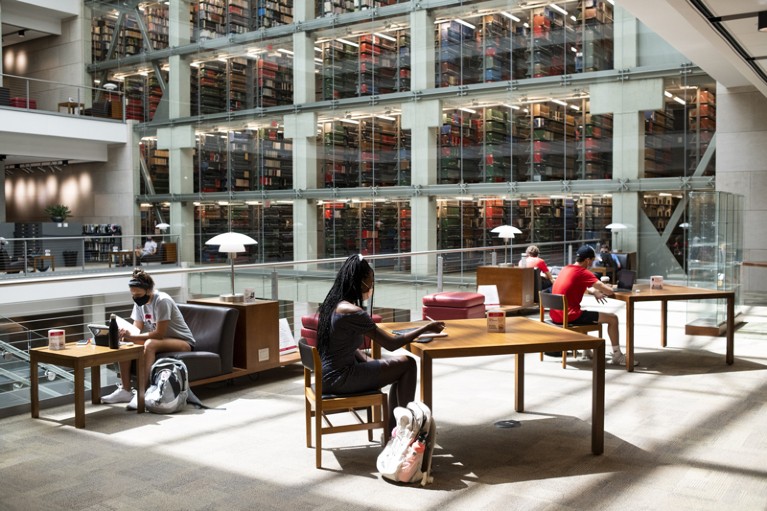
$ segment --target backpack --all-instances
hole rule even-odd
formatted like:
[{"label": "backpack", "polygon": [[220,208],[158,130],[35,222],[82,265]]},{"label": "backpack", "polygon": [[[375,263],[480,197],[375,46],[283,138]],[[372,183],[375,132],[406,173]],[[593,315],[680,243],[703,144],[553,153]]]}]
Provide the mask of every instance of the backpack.
[{"label": "backpack", "polygon": [[153,413],[164,414],[174,413],[182,409],[189,403],[200,407],[204,407],[199,399],[194,395],[189,386],[187,367],[183,361],[173,358],[159,358],[152,366],[150,372],[150,386],[145,393],[145,406],[146,410]]},{"label": "backpack", "polygon": [[423,487],[434,480],[430,475],[433,450],[436,442],[436,424],[427,405],[419,401],[412,401],[405,407],[396,407],[393,411],[397,424],[392,432],[391,438],[377,459],[377,468],[383,478],[396,482],[409,483],[415,483],[419,481]]}]

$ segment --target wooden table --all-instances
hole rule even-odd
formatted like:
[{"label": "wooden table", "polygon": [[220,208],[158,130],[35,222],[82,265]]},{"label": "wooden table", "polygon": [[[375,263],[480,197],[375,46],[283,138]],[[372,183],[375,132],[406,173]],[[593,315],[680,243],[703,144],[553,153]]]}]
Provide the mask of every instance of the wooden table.
[{"label": "wooden table", "polygon": [[55,259],[53,255],[33,255],[33,272],[37,272],[39,263],[45,263],[47,260],[50,264],[51,271],[55,271]]},{"label": "wooden table", "polygon": [[[526,353],[538,353],[548,351],[577,350],[594,349],[592,367],[592,452],[596,455],[602,454],[604,445],[605,344],[603,339],[552,326],[523,317],[506,317],[506,333],[487,332],[487,319],[445,320],[447,337],[435,339],[428,343],[410,343],[410,351],[420,358],[421,400],[433,409],[432,398],[432,364],[434,359],[515,354],[515,411],[524,412],[524,358]],[[423,323],[381,323],[381,327],[388,330],[405,328]],[[492,389],[476,388],[478,393]]]},{"label": "wooden table", "polygon": [[109,268],[111,268],[113,262],[119,267],[124,265],[128,261],[132,262],[133,250],[119,250],[115,251],[109,252]]},{"label": "wooden table", "polygon": [[138,385],[137,396],[137,413],[144,413],[144,395],[147,377],[144,366],[144,345],[122,346],[117,350],[91,344],[79,347],[76,343],[67,343],[64,350],[51,350],[46,347],[30,349],[30,382],[31,414],[32,418],[39,418],[39,399],[38,364],[43,363],[74,368],[75,428],[85,428],[85,369],[91,367],[91,378],[92,404],[99,404],[101,400],[100,365],[105,364],[132,360],[136,360]]},{"label": "wooden table", "polygon": [[661,301],[661,315],[660,319],[661,333],[661,347],[667,347],[667,302],[673,300],[727,299],[726,338],[726,363],[730,365],[734,363],[734,307],[735,295],[734,291],[715,290],[673,285],[664,283],[662,289],[650,289],[650,284],[635,284],[632,291],[616,292],[614,298],[626,302],[626,369],[631,373],[634,369],[634,304],[638,302]]},{"label": "wooden table", "polygon": [[58,109],[61,113],[62,108],[66,109],[68,114],[78,114],[83,110],[85,105],[81,103],[73,101],[69,101],[63,102],[58,103]]}]

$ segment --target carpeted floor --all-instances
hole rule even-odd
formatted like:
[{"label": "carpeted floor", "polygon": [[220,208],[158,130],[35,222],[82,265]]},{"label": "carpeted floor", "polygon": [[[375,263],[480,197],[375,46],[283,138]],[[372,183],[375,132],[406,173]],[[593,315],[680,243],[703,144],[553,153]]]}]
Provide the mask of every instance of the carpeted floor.
[{"label": "carpeted floor", "polygon": [[[0,420],[0,510],[299,510],[303,509],[460,510],[472,509],[621,510],[763,510],[767,508],[767,338],[766,308],[747,307],[735,340],[735,365],[724,364],[724,338],[684,336],[685,315],[670,306],[670,347],[659,348],[657,307],[650,304],[638,311],[637,354],[641,363],[634,374],[608,364],[604,455],[594,457],[590,451],[591,381],[590,364],[575,362],[562,370],[559,360],[528,355],[526,377],[526,414],[513,411],[513,357],[439,360],[435,364],[434,415],[438,424],[438,446],[434,460],[434,483],[426,488],[395,485],[381,480],[374,467],[380,445],[368,443],[364,432],[326,436],[322,470],[314,469],[314,450],[305,447],[301,367],[297,365],[267,372],[255,380],[241,379],[230,385],[197,389],[204,402],[221,410],[194,410],[167,416],[126,412],[122,405],[86,405],[87,429],[76,430],[72,405],[42,410],[40,421],[25,414]],[[521,427],[500,430],[492,424],[501,419],[520,419]]]}]

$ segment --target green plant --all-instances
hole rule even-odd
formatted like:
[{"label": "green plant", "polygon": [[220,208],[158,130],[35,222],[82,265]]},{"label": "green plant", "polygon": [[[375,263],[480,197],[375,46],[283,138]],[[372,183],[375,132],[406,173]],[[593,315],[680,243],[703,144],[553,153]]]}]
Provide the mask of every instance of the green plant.
[{"label": "green plant", "polygon": [[45,208],[44,212],[56,221],[63,221],[72,214],[71,210],[66,206],[62,204],[53,204],[55,205],[50,205]]}]

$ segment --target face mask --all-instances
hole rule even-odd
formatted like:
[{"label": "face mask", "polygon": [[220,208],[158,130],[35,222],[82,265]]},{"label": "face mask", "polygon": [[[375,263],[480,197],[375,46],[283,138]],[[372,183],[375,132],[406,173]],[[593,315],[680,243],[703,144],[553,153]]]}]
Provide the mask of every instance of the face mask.
[{"label": "face mask", "polygon": [[141,306],[145,305],[149,302],[150,298],[150,295],[146,294],[140,297],[134,297],[133,300],[136,305]]}]

